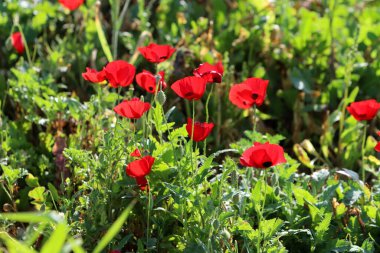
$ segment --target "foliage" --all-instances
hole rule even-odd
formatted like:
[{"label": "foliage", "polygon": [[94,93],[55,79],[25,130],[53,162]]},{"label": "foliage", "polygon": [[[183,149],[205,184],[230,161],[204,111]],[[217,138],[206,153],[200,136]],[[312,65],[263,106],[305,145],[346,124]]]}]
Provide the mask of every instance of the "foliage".
[{"label": "foliage", "polygon": [[[261,252],[377,252],[380,248],[380,210],[379,157],[372,148],[376,145],[374,134],[379,127],[378,118],[365,125],[346,114],[346,107],[353,101],[370,98],[380,100],[378,79],[380,74],[379,42],[380,6],[377,1],[338,0],[306,1],[289,0],[281,1],[172,1],[123,1],[117,0],[101,1],[100,7],[95,0],[90,0],[73,12],[66,10],[57,1],[7,0],[0,3],[0,150],[0,203],[4,211],[0,216],[0,248],[6,252],[108,252],[115,249],[124,252]],[[162,104],[136,86],[118,90],[105,86],[87,83],[81,76],[87,66],[99,69],[113,59],[124,59],[135,65],[138,72],[165,70],[167,84],[189,75],[201,63],[222,60],[225,70],[222,83],[209,85],[205,94],[192,111],[193,104],[178,98],[167,88]],[[260,109],[239,110],[229,102],[228,93],[230,86],[252,76],[270,80],[267,99]],[[238,156],[255,142],[268,142],[284,145],[287,162],[265,171],[242,167],[238,161]],[[141,191],[134,179],[126,175],[125,168],[133,159],[129,154],[137,148],[156,159],[149,181],[149,191]],[[123,99],[141,95],[154,106],[141,120],[120,119],[111,109]],[[206,109],[215,127],[205,146],[191,142],[183,124],[194,112],[201,121]],[[146,62],[139,54],[137,48],[151,41],[173,45],[177,50],[176,56],[158,66]],[[27,43],[26,53],[18,56],[12,48],[9,38],[12,31],[22,31]],[[361,141],[364,128],[367,132],[364,147]],[[366,173],[366,182],[358,175],[358,171]],[[252,131],[254,124],[258,131]]]}]

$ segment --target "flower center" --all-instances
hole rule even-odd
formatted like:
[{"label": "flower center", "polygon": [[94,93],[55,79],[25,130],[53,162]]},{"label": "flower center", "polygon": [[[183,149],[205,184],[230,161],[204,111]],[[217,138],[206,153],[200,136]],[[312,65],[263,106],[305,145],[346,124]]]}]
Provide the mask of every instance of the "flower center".
[{"label": "flower center", "polygon": [[193,94],[194,93],[190,91],[186,93],[185,92],[185,97],[191,97]]},{"label": "flower center", "polygon": [[155,89],[151,86],[147,89],[149,89],[149,91],[153,91]]},{"label": "flower center", "polygon": [[256,100],[258,98],[258,94],[254,94],[256,93],[252,94],[251,98],[252,96],[252,99]]},{"label": "flower center", "polygon": [[270,161],[266,161],[268,162],[264,162],[262,165],[266,168],[270,167],[270,165],[271,167],[273,163]]}]

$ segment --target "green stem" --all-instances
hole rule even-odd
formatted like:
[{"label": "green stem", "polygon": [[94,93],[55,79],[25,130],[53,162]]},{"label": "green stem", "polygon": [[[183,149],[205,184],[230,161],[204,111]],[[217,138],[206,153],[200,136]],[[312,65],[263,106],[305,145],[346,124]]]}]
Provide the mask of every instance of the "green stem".
[{"label": "green stem", "polygon": [[192,100],[192,129],[190,138],[191,142],[191,149],[190,153],[191,161],[191,171],[194,172],[193,154],[193,141],[194,133],[195,117],[195,100]]},{"label": "green stem", "polygon": [[116,59],[117,59],[117,55],[118,37],[118,19],[120,11],[120,0],[112,0],[112,28],[113,26],[112,33],[112,46],[113,58]]},{"label": "green stem", "polygon": [[[264,185],[264,195],[263,193],[264,198],[263,201],[259,215],[258,232],[257,250],[258,252],[259,253],[261,252],[261,241],[262,227],[262,223],[264,214],[264,210],[265,206],[267,189],[266,178],[266,170],[264,170],[263,177],[262,177]],[[261,193],[261,183],[260,185],[260,195]]]},{"label": "green stem", "polygon": [[24,44],[27,57],[30,67],[31,66],[33,65],[30,55],[30,53],[29,49],[28,44],[25,38],[24,33],[21,26],[18,24],[16,25],[22,36],[22,39]]},{"label": "green stem", "polygon": [[[211,95],[213,92],[214,87],[212,84],[211,89],[209,93],[207,98],[205,107],[206,109],[206,123],[208,123],[209,119],[209,103],[211,96]],[[203,152],[204,150],[204,156],[206,156],[206,152],[207,138],[204,141]]]},{"label": "green stem", "polygon": [[255,104],[254,106],[253,115],[253,121],[254,119],[253,125],[253,129],[254,135],[256,132],[256,127],[257,123],[256,116],[256,112],[257,108]]},{"label": "green stem", "polygon": [[148,181],[148,186],[147,186],[149,190],[148,191],[148,195],[147,212],[147,232],[146,230],[147,236],[146,234],[147,238],[146,237],[147,241],[146,244],[148,248],[150,235],[149,229],[150,225],[150,213],[151,199],[152,195],[151,197],[151,192],[149,183]]},{"label": "green stem", "polygon": [[365,185],[365,164],[364,160],[365,156],[365,146],[366,138],[367,126],[367,122],[365,122],[364,125],[364,129],[362,142],[361,153],[362,162],[361,167],[362,180]]}]

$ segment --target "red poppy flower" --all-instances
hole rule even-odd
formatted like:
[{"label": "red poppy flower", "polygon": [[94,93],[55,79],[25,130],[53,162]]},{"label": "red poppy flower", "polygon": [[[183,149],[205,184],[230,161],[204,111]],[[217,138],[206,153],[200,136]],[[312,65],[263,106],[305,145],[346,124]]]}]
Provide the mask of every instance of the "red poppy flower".
[{"label": "red poppy flower", "polygon": [[[143,72],[136,75],[136,81],[138,85],[148,92],[154,94],[157,89],[156,88],[156,76],[150,72],[145,70],[143,70]],[[167,85],[165,81],[164,82],[165,72],[164,71],[161,71],[158,73],[160,77],[159,85],[160,84],[163,90],[164,89],[168,86]]]},{"label": "red poppy flower", "polygon": [[194,122],[194,135],[192,134],[193,120],[190,118],[188,118],[187,121],[186,129],[191,139],[192,139],[196,142],[202,141],[206,139],[211,132],[214,126],[214,124],[212,123],[208,123]]},{"label": "red poppy flower", "polygon": [[25,48],[21,32],[16,32],[11,35],[11,41],[12,45],[19,54],[23,54],[25,50]]},{"label": "red poppy flower", "polygon": [[124,117],[131,119],[136,119],[141,118],[141,117],[144,113],[150,109],[150,103],[141,101],[139,98],[133,98],[130,100],[125,100],[121,103],[114,107],[114,111],[121,116]]},{"label": "red poppy flower", "polygon": [[140,153],[139,149],[136,148],[130,155],[130,156],[135,157],[142,157],[141,152]]},{"label": "red poppy flower", "polygon": [[160,63],[170,58],[175,51],[175,48],[174,48],[169,45],[159,45],[154,43],[150,43],[148,46],[144,47],[139,47],[138,49],[145,59],[153,63]]},{"label": "red poppy flower", "polygon": [[204,79],[209,83],[221,83],[222,78],[224,71],[224,70],[223,66],[221,62],[219,62],[214,65],[208,64],[210,63],[205,63],[201,64],[198,68],[193,71],[194,76],[202,77]]},{"label": "red poppy flower", "polygon": [[[380,152],[380,143],[379,141],[375,147],[375,151]],[[378,130],[377,135],[380,136],[380,131],[379,132]]]},{"label": "red poppy flower", "polygon": [[140,189],[144,191],[148,189],[148,182],[146,178],[147,177],[136,177],[135,179],[137,184],[140,188]]},{"label": "red poppy flower", "polygon": [[99,83],[105,81],[105,79],[106,79],[104,70],[98,71],[97,70],[86,67],[86,72],[82,73],[82,77],[86,80],[93,83]]},{"label": "red poppy flower", "polygon": [[205,91],[207,82],[202,78],[194,76],[190,76],[192,77],[186,77],[175,82],[171,87],[177,95],[185,99],[192,100],[199,100],[203,95]]},{"label": "red poppy flower", "polygon": [[254,105],[258,106],[262,105],[266,96],[266,92],[269,81],[258,78],[249,78],[243,82],[233,86],[230,91],[229,96],[230,101],[235,105],[240,108],[245,109],[252,107]]},{"label": "red poppy flower", "polygon": [[257,168],[260,169],[265,169],[269,167],[274,166],[278,164],[287,162],[284,156],[284,151],[282,147],[276,144],[271,144],[267,143],[263,144],[257,142],[251,147],[244,151],[240,159],[240,163],[244,166]]},{"label": "red poppy flower", "polygon": [[129,86],[133,81],[135,73],[135,67],[127,62],[126,62],[122,60],[117,60],[107,64],[104,70],[106,78],[109,82],[112,87],[116,88],[120,86],[125,87],[125,86]]},{"label": "red poppy flower", "polygon": [[380,108],[380,103],[373,99],[369,99],[371,100],[367,100],[356,102],[351,103],[347,108],[347,109],[352,116],[358,121],[371,120],[375,117],[378,112]]},{"label": "red poppy flower", "polygon": [[380,143],[379,141],[375,147],[375,151],[380,152]]},{"label": "red poppy flower", "polygon": [[84,0],[59,0],[59,1],[63,7],[64,7],[70,10],[71,11],[75,10],[76,9],[83,4]]},{"label": "red poppy flower", "polygon": [[145,177],[151,172],[151,169],[155,160],[155,158],[150,156],[146,156],[138,160],[133,161],[127,165],[126,170],[127,175],[133,178],[135,178],[137,183],[140,187],[140,189],[145,190],[147,185],[147,181]]}]

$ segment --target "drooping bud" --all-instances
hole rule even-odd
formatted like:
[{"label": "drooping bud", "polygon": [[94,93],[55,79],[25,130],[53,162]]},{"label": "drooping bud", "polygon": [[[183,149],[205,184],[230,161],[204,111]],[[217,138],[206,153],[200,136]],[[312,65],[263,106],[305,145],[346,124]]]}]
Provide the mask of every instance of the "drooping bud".
[{"label": "drooping bud", "polygon": [[158,90],[157,96],[157,100],[160,105],[164,105],[164,104],[166,101],[166,97],[165,93],[161,90],[159,92]]}]

